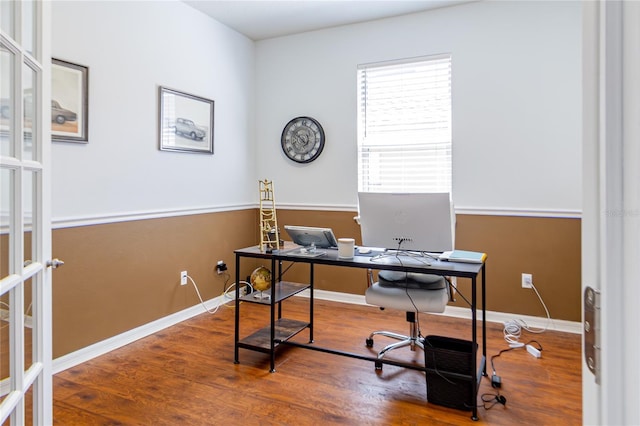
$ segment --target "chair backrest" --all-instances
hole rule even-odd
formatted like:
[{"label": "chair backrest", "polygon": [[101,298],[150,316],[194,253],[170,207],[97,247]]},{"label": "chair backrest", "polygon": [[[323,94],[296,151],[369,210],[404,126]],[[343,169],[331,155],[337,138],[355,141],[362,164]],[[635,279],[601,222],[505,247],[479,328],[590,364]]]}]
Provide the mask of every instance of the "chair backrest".
[{"label": "chair backrest", "polygon": [[449,193],[407,193],[403,194],[387,193],[366,193],[360,192],[358,196],[359,202],[359,213],[363,246],[408,250],[436,252],[448,251],[453,249],[455,219]]}]

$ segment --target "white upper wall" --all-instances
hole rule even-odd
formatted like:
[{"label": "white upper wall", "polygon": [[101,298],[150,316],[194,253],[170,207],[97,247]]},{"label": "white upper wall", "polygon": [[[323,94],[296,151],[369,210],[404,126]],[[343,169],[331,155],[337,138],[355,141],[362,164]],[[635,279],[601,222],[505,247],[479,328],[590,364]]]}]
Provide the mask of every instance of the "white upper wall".
[{"label": "white upper wall", "polygon": [[[357,203],[356,104],[356,68],[357,64],[451,52],[453,67],[453,196],[456,207],[463,209],[568,212],[581,212],[581,6],[579,2],[520,2],[479,2],[394,18],[261,41],[257,43],[256,149],[259,177],[274,180],[278,204],[307,206],[352,207]],[[323,153],[312,164],[300,165],[286,159],[280,148],[280,132],[290,119],[302,115],[313,116],[323,125],[327,140]]]},{"label": "white upper wall", "polygon": [[[579,212],[581,208],[581,8],[580,2],[479,2],[400,17],[262,41],[256,43],[178,1],[155,2],[57,1],[52,3],[52,56],[89,67],[89,144],[53,143],[53,222],[122,217],[139,214],[256,205],[258,179],[273,179],[278,205],[329,208],[354,208],[356,204],[356,66],[363,63],[449,52],[453,54],[454,201],[462,209]],[[158,85],[215,100],[214,155],[164,152],[158,151]],[[324,151],[315,162],[300,166],[285,158],[280,148],[280,134],[286,122],[298,115],[314,116],[324,127],[328,140]]]},{"label": "white upper wall", "polygon": [[[252,41],[179,1],[162,2],[58,1],[52,3],[52,49],[54,57],[89,67],[89,144],[53,143],[53,219],[58,220],[96,218],[144,213],[253,204],[257,198],[257,174],[252,170],[255,163],[253,148],[255,46]],[[166,152],[158,150],[158,85],[215,100],[214,155]]]}]

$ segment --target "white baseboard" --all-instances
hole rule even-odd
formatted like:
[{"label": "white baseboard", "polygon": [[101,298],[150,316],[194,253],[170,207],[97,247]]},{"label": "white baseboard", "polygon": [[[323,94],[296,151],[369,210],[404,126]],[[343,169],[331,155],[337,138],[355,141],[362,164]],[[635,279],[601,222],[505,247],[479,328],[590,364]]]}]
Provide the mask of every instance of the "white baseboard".
[{"label": "white baseboard", "polygon": [[[487,322],[502,323],[512,321],[516,319],[524,321],[528,326],[538,328],[547,328],[551,330],[578,334],[582,334],[582,323],[555,319],[548,320],[546,317],[541,317],[527,316],[519,314],[507,313],[491,311],[486,311]],[[314,297],[317,299],[363,305],[367,305],[365,301],[366,296],[321,290],[314,290]],[[459,318],[471,319],[471,312],[468,308],[453,306],[447,306],[444,313],[439,315],[441,315]],[[306,291],[299,294],[304,297],[308,297],[309,293]]]},{"label": "white baseboard", "polygon": [[[55,374],[121,347],[205,312],[202,305],[198,304],[184,310],[128,331],[53,360],[52,370]],[[487,322],[503,323],[515,319],[524,320],[530,327],[544,328],[547,324],[547,319],[542,317],[534,317],[515,314],[487,311]],[[316,299],[363,305],[366,305],[364,295],[359,295],[321,290],[315,290],[314,295]],[[583,333],[581,323],[562,320],[553,320],[549,329],[559,331],[577,334]],[[440,315],[470,319],[471,315],[468,308],[447,306],[445,313]],[[209,310],[213,309],[220,304],[233,301],[223,296],[219,296],[204,303]],[[308,291],[298,294],[302,297],[309,297]]]},{"label": "white baseboard", "polygon": [[[206,312],[200,303],[191,307],[120,334],[55,359],[52,364],[52,372],[55,374],[85,362],[155,333],[205,312]],[[204,302],[207,309],[212,310],[221,304],[232,301],[222,295]]]}]

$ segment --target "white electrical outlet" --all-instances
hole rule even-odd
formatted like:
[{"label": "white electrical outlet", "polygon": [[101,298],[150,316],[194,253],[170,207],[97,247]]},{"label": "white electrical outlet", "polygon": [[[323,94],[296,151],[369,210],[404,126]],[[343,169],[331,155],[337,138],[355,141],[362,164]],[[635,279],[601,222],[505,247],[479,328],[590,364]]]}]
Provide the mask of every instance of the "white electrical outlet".
[{"label": "white electrical outlet", "polygon": [[244,285],[242,286],[241,286],[239,291],[240,295],[240,297],[246,296],[247,292],[247,287],[248,286]]},{"label": "white electrical outlet", "polygon": [[180,272],[180,285],[182,286],[187,284],[187,278],[188,274],[186,270]]},{"label": "white electrical outlet", "polygon": [[522,277],[521,282],[522,288],[524,288],[529,289],[533,287],[533,283],[532,274],[524,273],[522,273]]}]

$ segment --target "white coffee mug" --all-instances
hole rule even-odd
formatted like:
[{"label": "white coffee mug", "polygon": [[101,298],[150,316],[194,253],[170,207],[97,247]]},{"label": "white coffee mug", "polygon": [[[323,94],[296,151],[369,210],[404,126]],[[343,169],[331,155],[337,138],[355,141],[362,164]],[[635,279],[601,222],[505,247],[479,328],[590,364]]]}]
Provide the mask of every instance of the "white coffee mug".
[{"label": "white coffee mug", "polygon": [[353,238],[338,238],[338,254],[339,258],[354,258],[355,241]]}]

